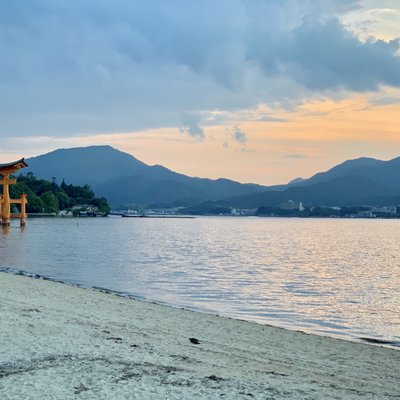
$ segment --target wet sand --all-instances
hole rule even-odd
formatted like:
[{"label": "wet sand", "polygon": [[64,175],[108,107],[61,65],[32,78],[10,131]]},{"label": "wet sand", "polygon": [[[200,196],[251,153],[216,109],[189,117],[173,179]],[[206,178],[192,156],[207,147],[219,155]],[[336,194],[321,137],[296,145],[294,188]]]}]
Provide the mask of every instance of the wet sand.
[{"label": "wet sand", "polygon": [[270,399],[400,399],[400,351],[367,344],[355,343],[194,312],[129,299],[91,289],[84,289],[63,284],[4,273],[0,273],[0,399]]}]

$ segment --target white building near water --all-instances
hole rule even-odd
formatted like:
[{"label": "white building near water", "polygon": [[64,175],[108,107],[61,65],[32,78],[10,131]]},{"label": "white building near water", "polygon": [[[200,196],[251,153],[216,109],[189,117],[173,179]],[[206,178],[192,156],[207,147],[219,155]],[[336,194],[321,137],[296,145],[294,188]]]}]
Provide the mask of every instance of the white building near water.
[{"label": "white building near water", "polygon": [[279,205],[279,209],[283,210],[294,211],[294,210],[302,212],[304,209],[302,202],[296,202],[292,200],[288,200],[288,201]]}]

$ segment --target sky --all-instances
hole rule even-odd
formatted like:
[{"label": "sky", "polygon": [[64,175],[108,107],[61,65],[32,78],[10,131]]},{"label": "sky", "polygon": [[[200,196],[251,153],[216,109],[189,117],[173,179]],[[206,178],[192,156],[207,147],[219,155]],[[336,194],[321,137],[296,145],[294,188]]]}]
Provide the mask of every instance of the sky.
[{"label": "sky", "polygon": [[243,182],[253,182],[267,185],[285,183],[297,177],[306,178],[346,160],[365,156],[388,160],[400,155],[400,0],[394,0],[40,0],[0,1],[0,162],[38,155],[60,148],[107,144],[129,153],[150,165],[159,164],[188,175],[213,178],[224,177]]}]

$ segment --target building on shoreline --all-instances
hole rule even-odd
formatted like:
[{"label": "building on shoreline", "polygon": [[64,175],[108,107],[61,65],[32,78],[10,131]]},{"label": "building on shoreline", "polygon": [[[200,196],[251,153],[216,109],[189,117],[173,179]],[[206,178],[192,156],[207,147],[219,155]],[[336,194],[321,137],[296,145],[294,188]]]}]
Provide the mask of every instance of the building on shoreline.
[{"label": "building on shoreline", "polygon": [[300,212],[304,211],[304,208],[302,202],[296,202],[292,200],[287,200],[289,201],[280,204],[278,208],[282,210],[291,211],[300,211]]}]

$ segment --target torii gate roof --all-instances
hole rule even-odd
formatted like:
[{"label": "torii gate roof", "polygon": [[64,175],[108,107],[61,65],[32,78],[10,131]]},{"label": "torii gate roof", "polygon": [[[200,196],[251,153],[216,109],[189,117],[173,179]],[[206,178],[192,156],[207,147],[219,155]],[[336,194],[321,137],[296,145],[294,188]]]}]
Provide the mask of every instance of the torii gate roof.
[{"label": "torii gate roof", "polygon": [[0,174],[7,173],[12,173],[18,170],[19,169],[27,167],[28,165],[24,160],[24,158],[21,159],[13,162],[2,164],[0,164]]}]

